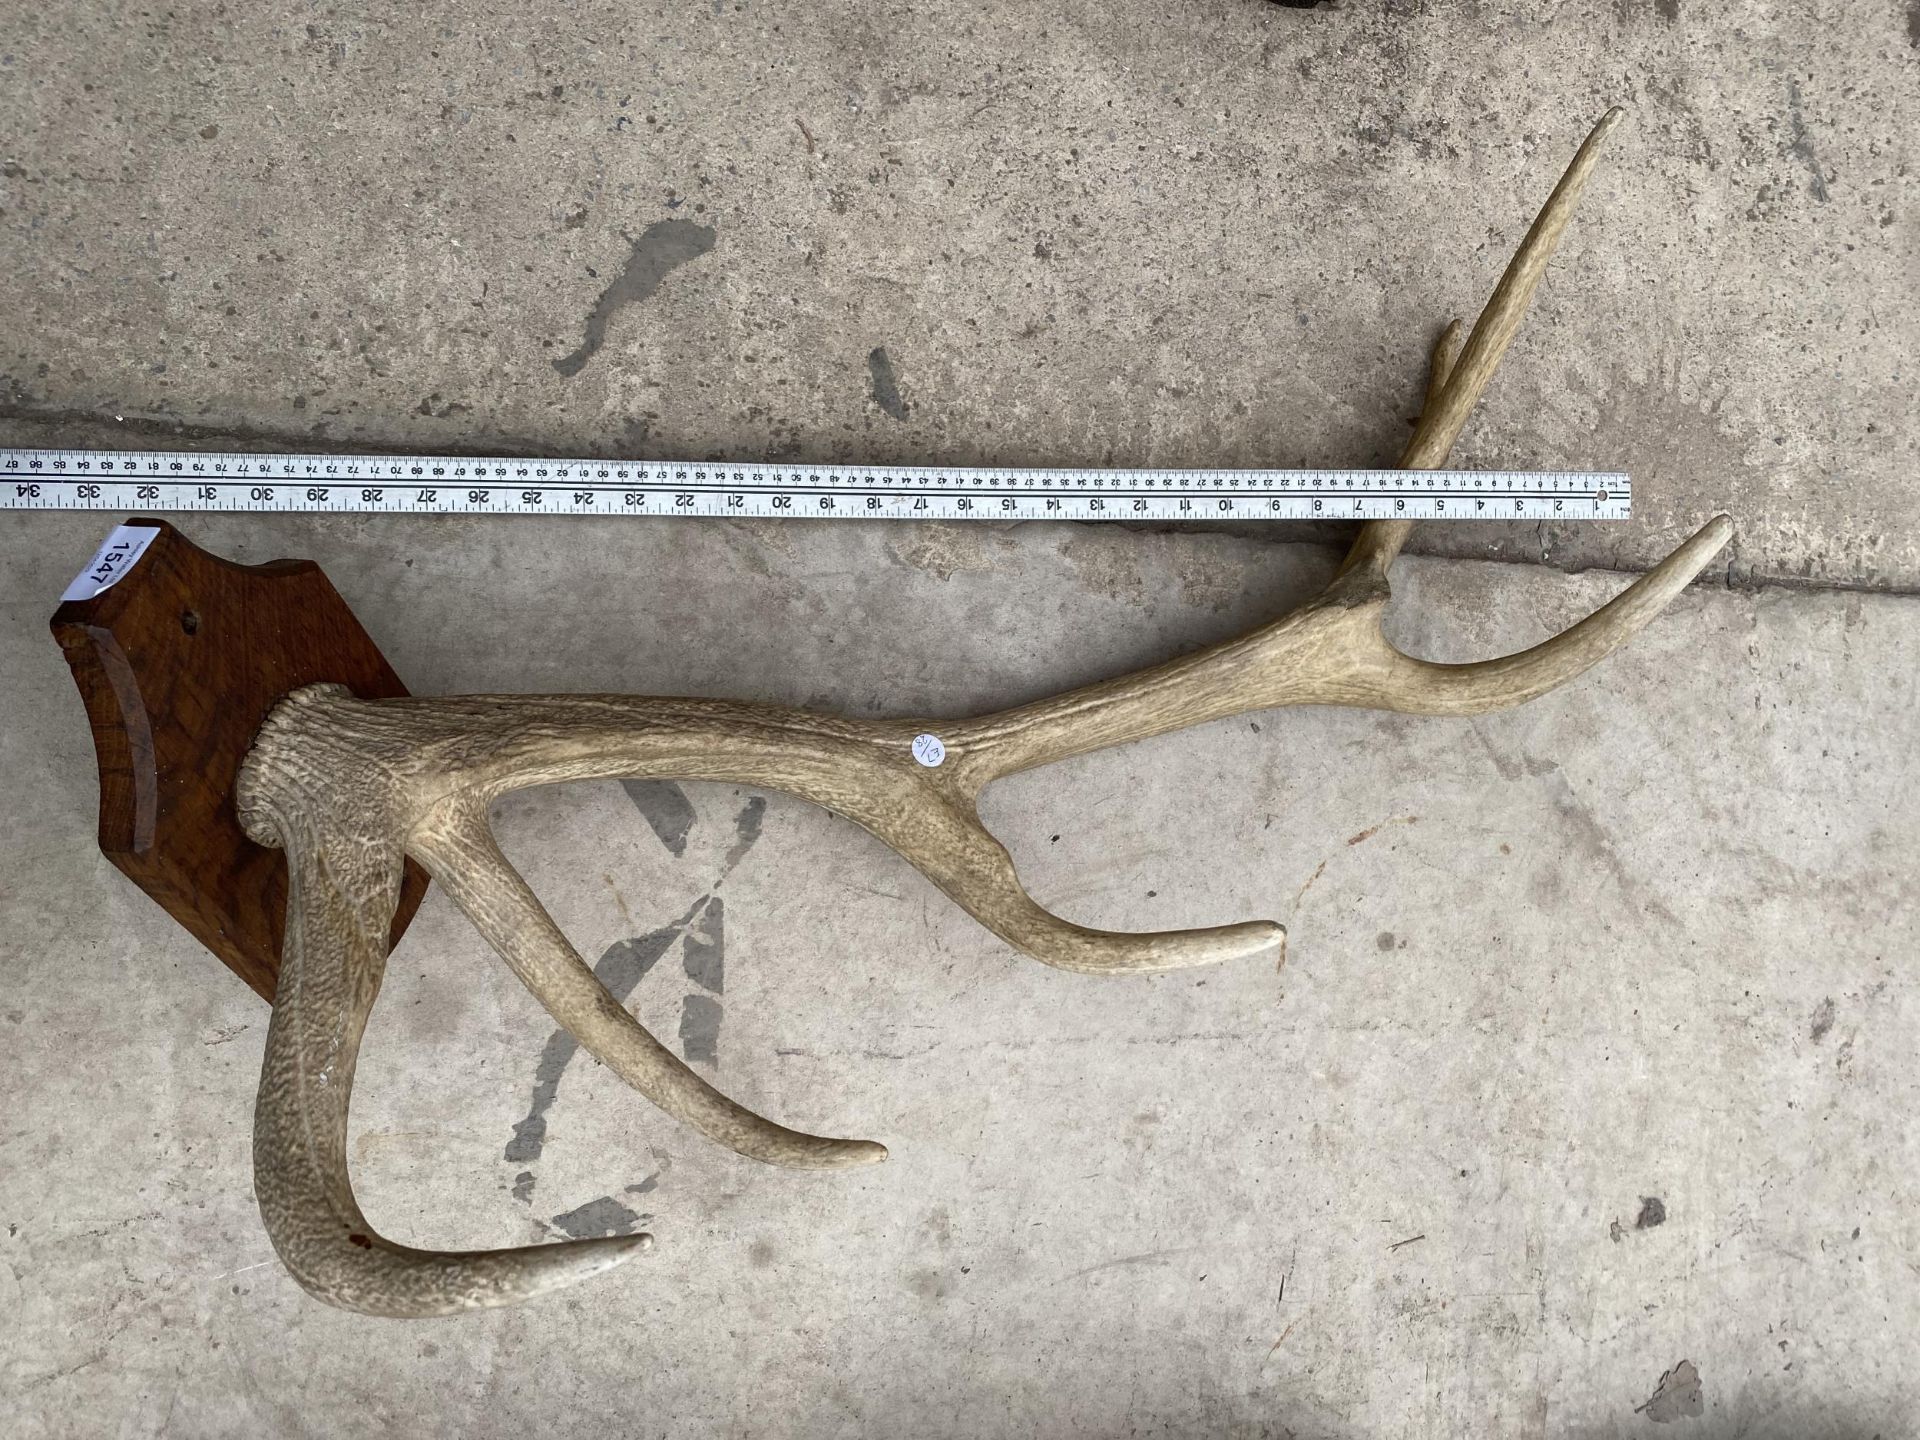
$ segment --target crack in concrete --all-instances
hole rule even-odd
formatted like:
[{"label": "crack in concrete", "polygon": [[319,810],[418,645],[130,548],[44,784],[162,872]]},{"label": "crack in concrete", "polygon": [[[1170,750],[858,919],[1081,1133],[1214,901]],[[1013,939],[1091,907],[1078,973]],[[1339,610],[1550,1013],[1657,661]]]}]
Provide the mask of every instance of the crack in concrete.
[{"label": "crack in concrete", "polygon": [[1792,139],[1789,149],[1807,168],[1811,176],[1811,192],[1816,202],[1827,203],[1830,197],[1825,175],[1804,120],[1802,97],[1797,81],[1789,81],[1789,119]]}]

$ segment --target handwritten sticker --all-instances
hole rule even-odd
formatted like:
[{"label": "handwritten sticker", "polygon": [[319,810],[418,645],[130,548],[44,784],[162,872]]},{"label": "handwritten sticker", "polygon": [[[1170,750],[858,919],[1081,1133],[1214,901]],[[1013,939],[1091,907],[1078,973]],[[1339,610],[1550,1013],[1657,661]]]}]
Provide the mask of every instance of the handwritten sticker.
[{"label": "handwritten sticker", "polygon": [[916,761],[923,767],[934,768],[942,764],[946,754],[946,749],[940,737],[930,733],[921,733],[912,740],[912,753]]},{"label": "handwritten sticker", "polygon": [[160,532],[157,527],[120,525],[105,540],[89,564],[68,586],[61,597],[63,602],[92,599],[112,586],[132,568]]}]

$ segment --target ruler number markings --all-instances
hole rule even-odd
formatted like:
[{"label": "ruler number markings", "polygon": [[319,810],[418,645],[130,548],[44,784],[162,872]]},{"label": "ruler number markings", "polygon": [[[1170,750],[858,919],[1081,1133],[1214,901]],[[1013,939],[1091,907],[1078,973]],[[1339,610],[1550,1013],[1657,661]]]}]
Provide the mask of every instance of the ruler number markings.
[{"label": "ruler number markings", "polygon": [[521,514],[609,513],[796,518],[1082,519],[1272,519],[1355,518],[1581,520],[1629,518],[1632,492],[1628,476],[1611,472],[1213,471],[943,467],[436,457],[0,450],[0,508],[105,509],[138,506],[169,509]]}]

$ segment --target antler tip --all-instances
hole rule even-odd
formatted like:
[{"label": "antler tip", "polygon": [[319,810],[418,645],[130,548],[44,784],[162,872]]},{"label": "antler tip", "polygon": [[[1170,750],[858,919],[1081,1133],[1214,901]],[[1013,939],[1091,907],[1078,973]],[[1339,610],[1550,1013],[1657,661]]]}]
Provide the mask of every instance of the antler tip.
[{"label": "antler tip", "polygon": [[882,1163],[889,1158],[889,1150],[884,1144],[870,1140],[832,1139],[786,1132],[787,1142],[752,1151],[751,1158],[793,1169],[818,1171],[850,1169]]},{"label": "antler tip", "polygon": [[1729,515],[1723,513],[1715,515],[1702,525],[1665,560],[1655,573],[1668,567],[1677,572],[1680,586],[1690,582],[1733,538],[1735,531],[1734,523]]},{"label": "antler tip", "polygon": [[1603,143],[1626,116],[1626,110],[1617,104],[1607,109],[1591,129],[1582,149],[1589,152]]},{"label": "antler tip", "polygon": [[655,1244],[654,1236],[647,1231],[629,1234],[594,1237],[589,1239],[526,1247],[518,1253],[541,1266],[563,1275],[562,1284],[603,1272],[635,1256],[651,1251]]},{"label": "antler tip", "polygon": [[[439,1294],[406,1294],[395,1309],[367,1307],[371,1313],[389,1313],[404,1318],[488,1308],[515,1303],[567,1287],[599,1275],[655,1248],[652,1234],[641,1232],[528,1247],[487,1257],[500,1266],[492,1286],[470,1288],[451,1286]],[[456,1265],[469,1257],[450,1255],[433,1258]]]},{"label": "antler tip", "polygon": [[[505,1286],[500,1297],[480,1302],[481,1308],[563,1288],[605,1272],[655,1248],[653,1234],[640,1232],[526,1247],[516,1252],[505,1252],[500,1258],[521,1260],[524,1279],[522,1286]],[[516,1297],[514,1290],[524,1288],[524,1297]],[[464,1258],[456,1255],[444,1257],[452,1262]]]},{"label": "antler tip", "polygon": [[1229,928],[1237,933],[1243,945],[1242,956],[1249,957],[1277,952],[1279,963],[1284,964],[1288,932],[1285,926],[1276,921],[1249,921]]}]

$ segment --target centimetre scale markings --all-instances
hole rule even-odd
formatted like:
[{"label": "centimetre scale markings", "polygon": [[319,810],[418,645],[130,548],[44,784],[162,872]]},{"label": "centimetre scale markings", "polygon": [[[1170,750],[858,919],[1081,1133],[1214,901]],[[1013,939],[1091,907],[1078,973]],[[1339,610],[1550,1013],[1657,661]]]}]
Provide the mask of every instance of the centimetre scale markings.
[{"label": "centimetre scale markings", "polygon": [[0,508],[486,514],[602,514],[808,518],[1157,520],[1371,518],[1581,521],[1630,518],[1630,477],[1616,472],[1332,470],[1232,470],[909,466],[354,455],[0,449]]}]

